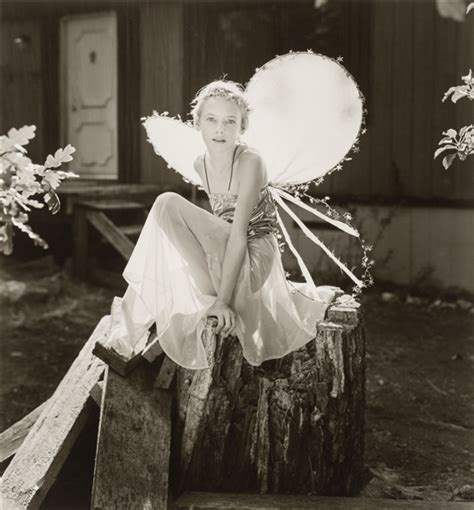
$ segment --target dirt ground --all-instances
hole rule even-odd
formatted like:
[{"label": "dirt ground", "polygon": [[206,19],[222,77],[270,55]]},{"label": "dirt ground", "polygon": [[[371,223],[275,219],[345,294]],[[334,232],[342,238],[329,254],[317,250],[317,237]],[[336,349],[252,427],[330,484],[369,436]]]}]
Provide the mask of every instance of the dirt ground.
[{"label": "dirt ground", "polygon": [[[425,299],[409,296],[404,288],[390,293],[375,289],[362,298],[367,344],[367,388],[366,445],[367,485],[361,496],[412,499],[453,500],[474,500],[474,312],[468,301],[463,300],[457,304],[433,296]],[[2,431],[21,418],[51,395],[100,318],[109,311],[111,301],[116,291],[72,281],[66,270],[60,270],[49,256],[23,264],[4,257],[0,259],[1,321],[1,351],[0,426]]]}]

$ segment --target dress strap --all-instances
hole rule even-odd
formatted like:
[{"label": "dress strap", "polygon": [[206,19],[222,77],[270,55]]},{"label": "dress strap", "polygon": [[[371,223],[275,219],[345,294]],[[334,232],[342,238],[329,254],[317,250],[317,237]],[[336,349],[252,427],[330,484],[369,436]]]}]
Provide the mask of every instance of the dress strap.
[{"label": "dress strap", "polygon": [[207,183],[209,194],[211,194],[210,186],[208,176],[206,164],[206,158],[207,150],[204,155],[203,161],[205,173]]},{"label": "dress strap", "polygon": [[[230,177],[227,191],[230,191],[230,187],[232,182],[234,165],[236,157],[236,153],[239,146],[240,145],[236,145],[233,152],[232,160]],[[208,188],[209,194],[211,194],[210,186],[208,176],[207,168],[206,163],[206,159],[207,151],[206,151],[203,158],[203,164],[205,172],[206,180]]]},{"label": "dress strap", "polygon": [[233,171],[234,167],[236,153],[239,146],[240,145],[236,145],[236,146],[234,149],[232,160],[230,177],[227,191],[230,191],[231,184],[233,175]]}]

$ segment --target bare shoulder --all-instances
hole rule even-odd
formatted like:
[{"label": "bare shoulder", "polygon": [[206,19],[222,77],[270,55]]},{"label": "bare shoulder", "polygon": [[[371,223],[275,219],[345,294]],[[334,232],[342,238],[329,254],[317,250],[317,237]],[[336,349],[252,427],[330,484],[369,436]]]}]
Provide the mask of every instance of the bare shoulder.
[{"label": "bare shoulder", "polygon": [[247,175],[253,178],[253,180],[259,180],[263,184],[266,180],[266,168],[265,163],[260,153],[256,149],[249,147],[245,147],[239,157],[239,173],[242,178],[247,178]]},{"label": "bare shoulder", "polygon": [[204,161],[204,157],[203,155],[199,155],[194,161],[194,163],[193,165],[195,170],[202,179],[203,173]]}]

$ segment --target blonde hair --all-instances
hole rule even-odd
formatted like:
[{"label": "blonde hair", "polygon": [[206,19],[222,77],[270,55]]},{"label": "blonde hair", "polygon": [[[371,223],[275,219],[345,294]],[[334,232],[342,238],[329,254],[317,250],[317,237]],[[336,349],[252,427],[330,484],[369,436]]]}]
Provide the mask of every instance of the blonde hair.
[{"label": "blonde hair", "polygon": [[211,97],[221,97],[234,103],[239,107],[242,117],[242,130],[247,129],[249,121],[248,115],[250,111],[250,106],[244,94],[244,89],[239,83],[227,80],[216,80],[201,88],[197,93],[191,103],[191,114],[193,118],[194,126],[198,126],[200,118],[205,101]]}]

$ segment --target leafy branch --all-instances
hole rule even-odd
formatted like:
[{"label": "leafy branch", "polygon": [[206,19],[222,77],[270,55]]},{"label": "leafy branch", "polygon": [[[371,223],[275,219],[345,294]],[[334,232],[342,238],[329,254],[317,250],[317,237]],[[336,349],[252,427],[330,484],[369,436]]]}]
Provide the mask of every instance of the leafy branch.
[{"label": "leafy branch", "polygon": [[[443,137],[438,143],[438,148],[434,154],[434,159],[443,154],[442,164],[445,169],[449,168],[457,157],[462,162],[470,155],[474,154],[474,125],[463,126],[458,132],[454,129],[449,129],[442,133]],[[462,80],[464,84],[452,87],[450,87],[443,97],[442,102],[450,98],[453,103],[457,103],[458,100],[465,98],[472,101],[474,98],[474,79],[472,75],[472,69],[466,76],[462,76]],[[467,14],[474,9],[474,1],[467,6],[466,13]]]},{"label": "leafy branch", "polygon": [[14,227],[25,233],[32,239],[34,243],[46,249],[48,245],[38,234],[34,232],[29,224],[29,213],[33,209],[41,209],[46,204],[51,214],[56,214],[60,208],[60,202],[56,190],[65,178],[78,177],[75,173],[56,170],[63,164],[72,161],[72,155],[76,149],[70,145],[56,151],[54,155],[48,155],[43,165],[35,164],[26,155],[28,151],[24,148],[35,136],[36,126],[32,125],[18,129],[14,128],[9,130],[7,135],[0,135],[0,253],[11,254],[13,249],[13,243]]}]

